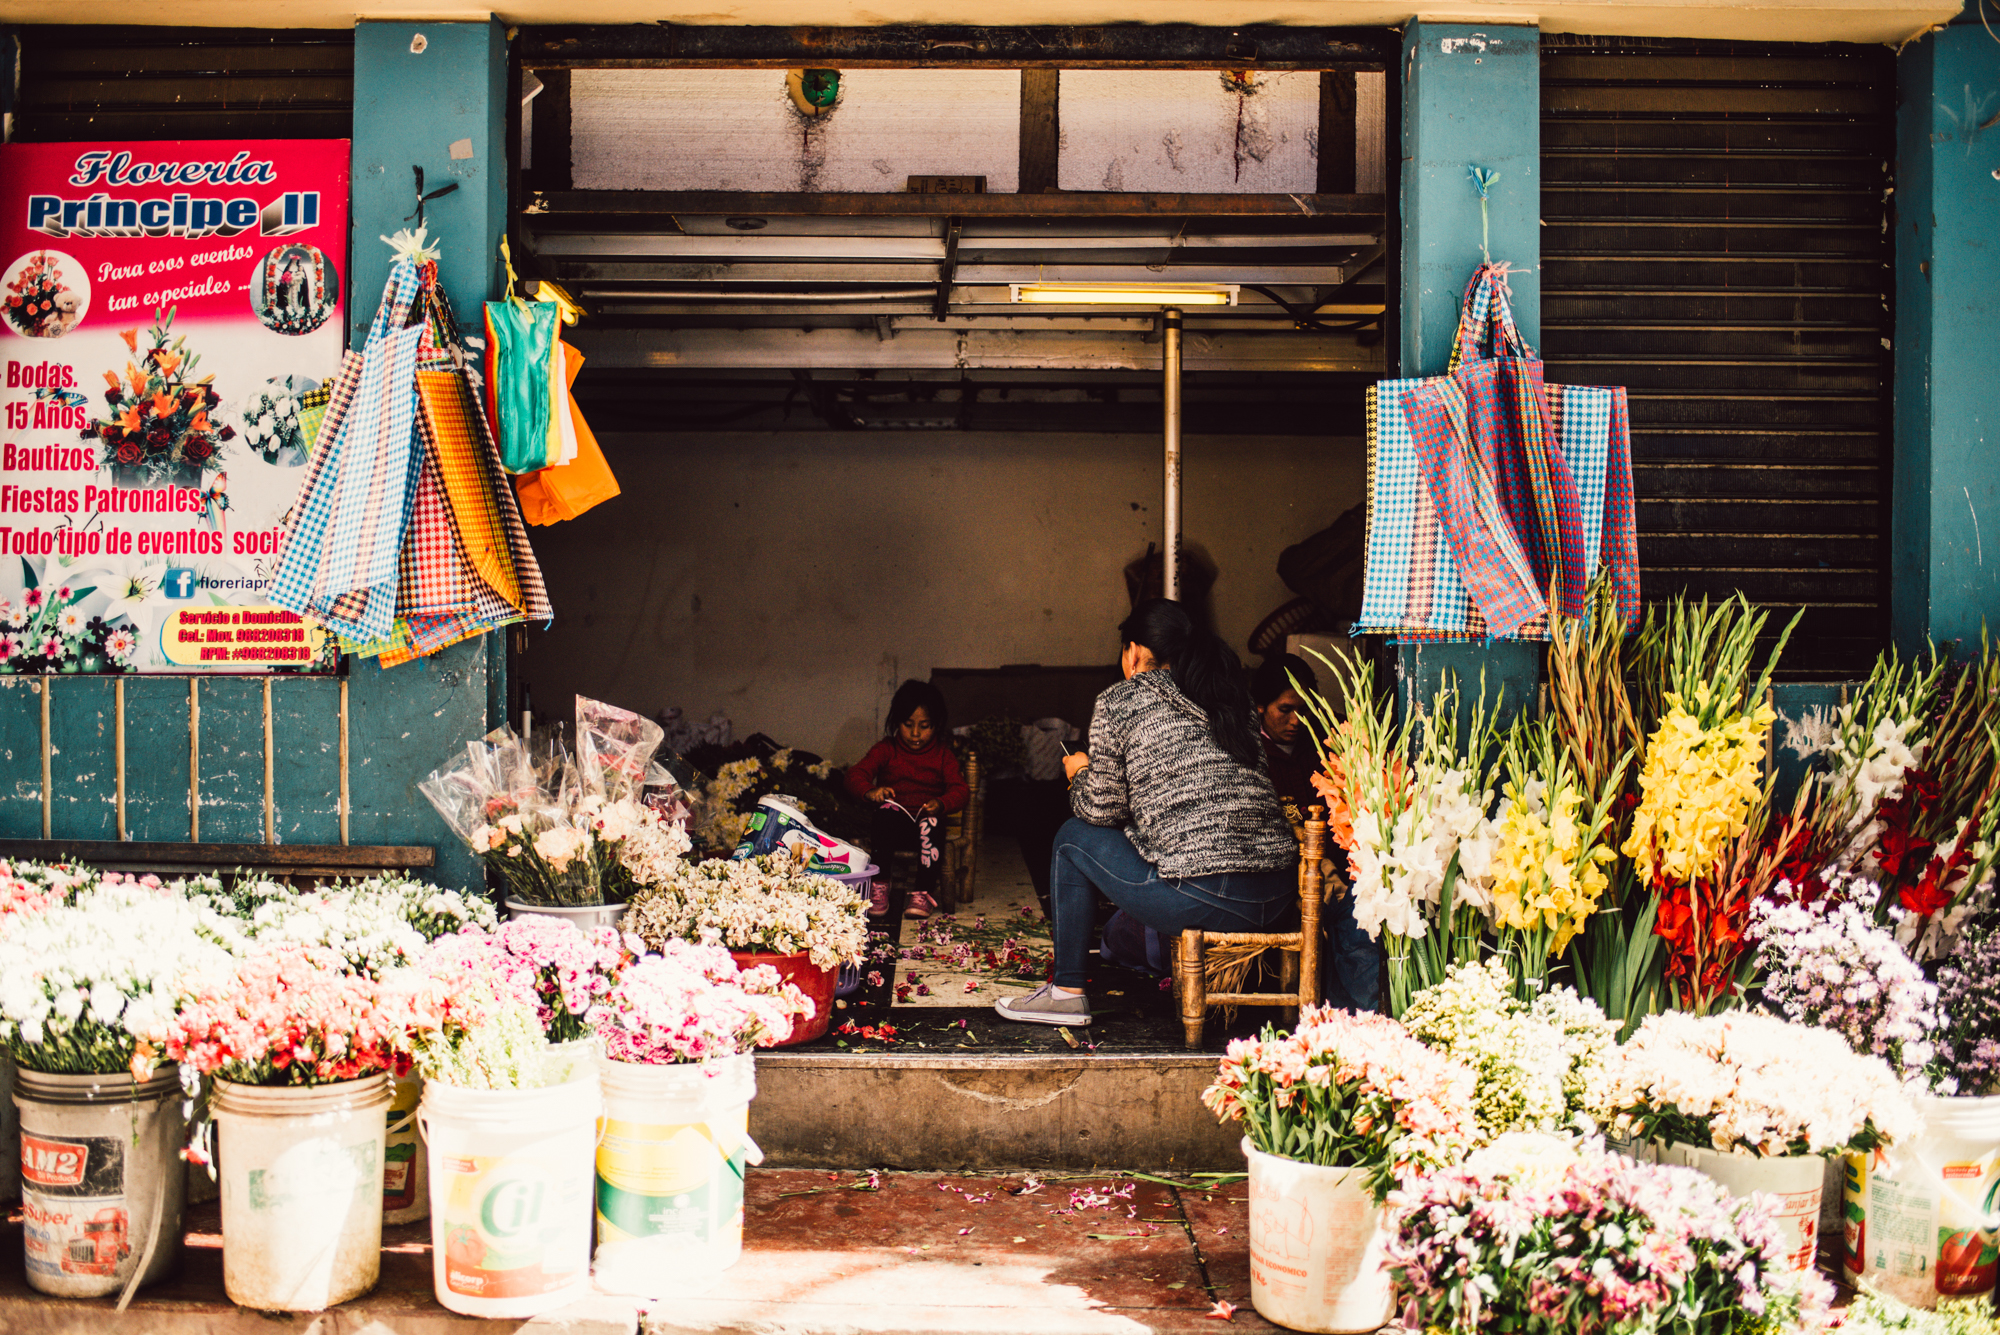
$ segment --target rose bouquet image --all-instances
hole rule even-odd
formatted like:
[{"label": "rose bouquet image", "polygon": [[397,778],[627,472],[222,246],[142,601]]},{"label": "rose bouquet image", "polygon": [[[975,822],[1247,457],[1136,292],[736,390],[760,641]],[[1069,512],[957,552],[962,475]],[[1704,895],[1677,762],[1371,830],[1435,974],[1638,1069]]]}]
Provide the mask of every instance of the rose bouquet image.
[{"label": "rose bouquet image", "polygon": [[64,273],[59,257],[42,250],[29,257],[18,278],[5,285],[4,302],[0,302],[0,309],[9,323],[25,336],[40,338],[61,337],[75,327],[82,313],[79,296],[63,281]]},{"label": "rose bouquet image", "polygon": [[171,336],[175,308],[163,307],[148,335],[151,346],[141,355],[137,328],[120,332],[135,360],[127,362],[122,375],[114,369],[104,372],[108,416],[83,427],[81,436],[102,442],[102,463],[111,469],[115,480],[127,484],[199,486],[204,475],[221,467],[222,444],[236,437],[235,429],[212,418],[223,402],[209,375],[196,380],[190,378],[201,357],[187,349],[185,336]]}]

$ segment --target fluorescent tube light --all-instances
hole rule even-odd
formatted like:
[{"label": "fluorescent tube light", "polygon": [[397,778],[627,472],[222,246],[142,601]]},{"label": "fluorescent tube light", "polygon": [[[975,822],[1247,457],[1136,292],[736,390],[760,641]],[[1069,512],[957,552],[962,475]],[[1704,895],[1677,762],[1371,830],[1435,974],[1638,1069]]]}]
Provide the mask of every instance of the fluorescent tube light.
[{"label": "fluorescent tube light", "polygon": [[1093,304],[1158,307],[1213,306],[1234,306],[1240,289],[1234,284],[1108,284],[1030,283],[1010,285],[1011,299],[1015,303],[1068,305]]}]

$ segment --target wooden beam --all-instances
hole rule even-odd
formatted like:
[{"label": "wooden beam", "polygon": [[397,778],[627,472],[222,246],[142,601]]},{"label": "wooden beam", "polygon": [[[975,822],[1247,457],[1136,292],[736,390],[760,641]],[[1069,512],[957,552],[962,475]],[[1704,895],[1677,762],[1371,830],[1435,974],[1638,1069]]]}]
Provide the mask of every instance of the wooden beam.
[{"label": "wooden beam", "polygon": [[328,867],[356,869],[423,868],[436,865],[436,848],[425,846],[296,845],[121,841],[0,839],[0,857],[91,863],[145,863],[157,866],[290,869]]},{"label": "wooden beam", "polygon": [[1324,71],[1320,76],[1317,172],[1316,190],[1322,194],[1349,194],[1356,189],[1356,79],[1353,71]]},{"label": "wooden beam", "polygon": [[1058,161],[1060,137],[1059,70],[1034,68],[1021,70],[1019,164],[1018,194],[1033,196],[1058,190]]},{"label": "wooden beam", "polygon": [[1133,24],[1098,27],[885,25],[877,28],[633,25],[526,27],[518,41],[526,68],[786,68],[815,65],[842,68],[1044,68],[1383,69],[1397,58],[1401,38],[1388,30],[1298,27],[1235,28],[1181,24]]},{"label": "wooden beam", "polygon": [[1052,195],[1003,194],[805,193],[572,190],[534,193],[525,211],[530,228],[572,219],[616,219],[629,231],[633,222],[651,216],[672,230],[669,220],[678,215],[993,218],[1186,217],[1280,217],[1324,219],[1355,228],[1382,227],[1386,203],[1383,194],[1148,194],[1069,191]]}]

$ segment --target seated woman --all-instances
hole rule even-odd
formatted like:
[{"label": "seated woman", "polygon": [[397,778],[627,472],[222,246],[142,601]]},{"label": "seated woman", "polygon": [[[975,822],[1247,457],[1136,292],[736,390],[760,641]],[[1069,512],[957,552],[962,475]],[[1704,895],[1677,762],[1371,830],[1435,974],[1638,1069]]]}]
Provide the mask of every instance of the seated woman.
[{"label": "seated woman", "polygon": [[1281,801],[1288,801],[1300,812],[1322,802],[1311,785],[1310,776],[1319,766],[1316,741],[1309,735],[1302,712],[1304,701],[1295,686],[1309,692],[1317,690],[1317,678],[1310,666],[1299,656],[1287,653],[1270,657],[1251,675],[1251,691],[1268,771]]},{"label": "seated woman", "polygon": [[1088,1025],[1092,1018],[1083,985],[1097,890],[1144,924],[1168,936],[1190,928],[1241,931],[1282,930],[1297,908],[1297,843],[1268,776],[1240,663],[1221,639],[1196,627],[1178,602],[1148,598],[1121,625],[1123,682],[1106,689],[1096,700],[1088,754],[1066,756],[1073,816],[1059,831],[1052,860],[1051,887],[1055,957],[1053,981],[1027,997],[995,1003],[1002,1018],[1053,1025]]}]

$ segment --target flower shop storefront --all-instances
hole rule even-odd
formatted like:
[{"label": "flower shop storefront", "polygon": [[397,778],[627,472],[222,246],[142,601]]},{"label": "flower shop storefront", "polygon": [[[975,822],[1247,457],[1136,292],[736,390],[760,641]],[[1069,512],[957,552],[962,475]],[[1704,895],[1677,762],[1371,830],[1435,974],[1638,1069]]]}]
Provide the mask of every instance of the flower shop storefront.
[{"label": "flower shop storefront", "polygon": [[[1650,123],[1628,88],[1593,110],[1588,68],[1552,94],[1539,32],[1413,22],[1388,52],[1288,58],[1284,34],[1181,33],[1233,130],[1171,170],[1251,178],[1256,190],[1113,190],[1114,156],[1081,182],[1064,154],[1089,149],[1092,81],[1022,74],[1018,50],[955,63],[960,122],[940,135],[974,155],[995,123],[1021,127],[981,189],[835,189],[843,172],[885,174],[838,134],[906,72],[854,33],[789,78],[791,47],[744,54],[714,31],[369,22],[356,29],[348,174],[246,140],[224,156],[106,149],[105,171],[244,178],[186,203],[259,240],[249,290],[229,292],[256,344],[295,352],[345,316],[327,383],[225,347],[190,290],[149,323],[94,324],[126,282],[85,244],[125,228],[111,191],[27,174],[48,143],[8,144],[7,207],[62,231],[24,239],[10,345],[81,347],[24,371],[70,433],[207,538],[253,536],[270,502],[256,468],[301,474],[268,602],[228,601],[218,567],[167,566],[142,587],[122,552],[20,552],[38,669],[0,682],[0,1038],[19,1100],[26,1281],[37,1291],[125,1304],[172,1264],[204,1173],[183,1174],[177,1149],[213,1165],[222,1284],[236,1306],[291,1313],[352,1303],[380,1280],[385,1226],[426,1216],[436,1301],[449,1312],[518,1322],[595,1292],[661,1304],[716,1282],[758,1239],[744,1234],[748,1171],[760,1163],[1170,1167],[1177,1192],[1247,1183],[1248,1288],[1257,1311],[1288,1329],[1830,1329],[1833,1297],[1817,1264],[1865,1287],[1849,1324],[1860,1332],[1938,1320],[1989,1332],[2000,1254],[1991,1210],[1999,1149],[2000,652],[1976,519],[2000,472],[1974,447],[1986,352],[1924,283],[1977,292],[1981,179],[2000,148],[1966,131],[1950,90],[2000,76],[2000,50],[1971,26],[1931,34],[1900,55],[1892,402],[1853,346],[1881,336],[1858,278],[1748,298],[1765,314],[1794,297],[1849,314],[1753,319],[1723,291],[1719,328],[1838,345],[1712,388],[1713,422],[1676,406],[1686,387],[1546,384],[1529,353],[1546,335],[1574,368],[1657,361],[1629,307],[1591,312],[1595,144],[1570,145],[1569,214],[1541,183],[1551,127],[1604,113],[1616,139]],[[1359,922],[1383,952],[1382,1013],[1312,1007],[1218,1052],[1099,1051],[1096,1035],[1044,1034],[1042,1047],[964,1015],[935,1052],[892,1046],[897,952],[871,958],[860,868],[847,848],[766,818],[743,857],[695,863],[650,701],[580,689],[645,629],[596,589],[667,562],[694,524],[660,475],[529,535],[587,429],[561,391],[567,343],[623,388],[612,470],[639,459],[648,413],[772,411],[746,386],[782,372],[820,422],[851,436],[896,418],[930,438],[900,463],[1005,402],[1050,416],[1102,389],[1090,376],[1215,371],[1218,404],[1300,374],[1373,382],[1347,487],[1371,506],[1363,621],[1400,591],[1383,654],[1340,655],[1304,696],[1323,740],[1315,782]],[[1777,568],[1793,529],[1704,511],[1663,440],[1746,471],[1744,438],[1814,457],[1831,491],[1787,490],[1807,510],[1881,478],[1879,421],[1895,423],[1893,493],[1863,496],[1827,532],[1866,551],[1845,565]],[[668,147],[705,86],[715,106],[750,72],[803,148],[784,189],[616,176],[680,170]],[[1395,209],[1364,189],[1358,150],[1347,178],[1248,132],[1310,125],[1323,149],[1332,108],[1400,125]],[[1393,448],[1464,485],[1434,507],[1430,570],[1460,581],[1450,601],[1384,536]],[[1601,470],[1525,519],[1469,459],[1559,460],[1552,446],[1602,441]],[[116,635],[167,591],[154,671],[91,671],[88,616]],[[398,487],[445,553],[371,540],[355,497]],[[540,323],[552,417],[522,430],[506,362]],[[710,634],[841,642],[841,611],[740,619]],[[283,670],[205,674],[167,649],[305,647]],[[467,339],[502,255],[536,288],[533,303],[494,303],[485,350]],[[571,179],[513,187],[562,128]],[[1714,559],[1655,560],[1678,514]],[[1104,312],[1077,294],[1107,289],[1181,316]],[[1701,176],[1713,157],[1654,143],[1662,173]],[[990,521],[984,578],[1009,598],[1007,544]],[[350,246],[311,231],[344,190]],[[307,890],[259,872],[380,874]],[[1438,562],[1468,536],[1492,545],[1486,568]],[[890,503],[861,518],[880,526],[932,522]],[[804,469],[761,485],[825,500]],[[1056,283],[1045,326],[1014,310]],[[125,873],[250,864],[236,877]],[[1814,436],[1846,393],[1853,429]],[[849,598],[871,577],[836,549]]]}]

